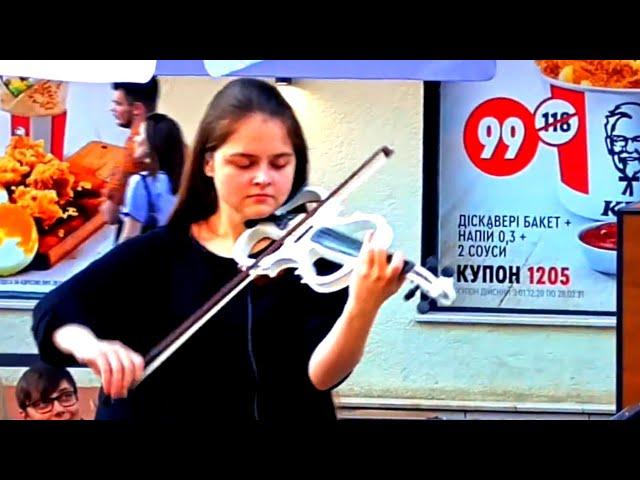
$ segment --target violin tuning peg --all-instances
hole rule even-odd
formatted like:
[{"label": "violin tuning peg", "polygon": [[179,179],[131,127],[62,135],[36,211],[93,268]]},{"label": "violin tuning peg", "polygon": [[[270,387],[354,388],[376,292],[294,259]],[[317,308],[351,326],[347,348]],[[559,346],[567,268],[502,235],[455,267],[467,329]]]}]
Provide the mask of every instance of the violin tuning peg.
[{"label": "violin tuning peg", "polygon": [[427,259],[424,266],[427,270],[431,270],[433,274],[436,270],[437,272],[438,262],[435,256],[431,256],[427,258]]},{"label": "violin tuning peg", "polygon": [[445,266],[441,271],[441,276],[443,276],[449,278],[453,278],[454,276],[454,271],[452,267],[450,266]]},{"label": "violin tuning peg", "polygon": [[296,216],[291,214],[286,214],[276,218],[274,222],[279,229],[282,230],[286,229],[291,219]]},{"label": "violin tuning peg", "polygon": [[431,307],[430,302],[429,300],[423,300],[425,301],[420,301],[417,306],[417,312],[421,314],[425,314],[429,312]]},{"label": "violin tuning peg", "polygon": [[414,286],[410,288],[404,296],[404,300],[407,301],[411,300],[415,295],[419,289],[419,287],[418,285],[414,285]]}]

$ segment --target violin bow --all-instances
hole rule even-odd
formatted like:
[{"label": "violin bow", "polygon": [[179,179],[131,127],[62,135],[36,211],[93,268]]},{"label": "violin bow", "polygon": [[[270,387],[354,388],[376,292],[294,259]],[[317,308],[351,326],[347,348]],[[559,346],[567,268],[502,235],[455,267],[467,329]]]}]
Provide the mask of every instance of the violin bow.
[{"label": "violin bow", "polygon": [[383,146],[379,148],[322,200],[316,203],[316,207],[306,213],[300,221],[290,228],[286,232],[281,238],[274,240],[264,252],[258,256],[253,264],[238,274],[217,292],[202,306],[144,356],[145,369],[139,383],[141,382],[157,368],[239,292],[256,277],[252,271],[258,266],[263,259],[277,251],[289,236],[305,226],[314,215],[329,204],[339,202],[345,199],[367,179],[384,164],[385,160],[395,153],[389,146]]}]

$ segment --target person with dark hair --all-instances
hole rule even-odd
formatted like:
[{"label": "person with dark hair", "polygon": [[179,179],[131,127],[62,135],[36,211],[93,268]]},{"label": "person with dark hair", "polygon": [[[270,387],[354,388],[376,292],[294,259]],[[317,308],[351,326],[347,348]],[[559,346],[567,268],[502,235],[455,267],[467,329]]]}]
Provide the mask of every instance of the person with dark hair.
[{"label": "person with dark hair", "polygon": [[103,194],[105,199],[100,209],[109,224],[119,224],[119,209],[124,199],[124,192],[128,178],[133,174],[138,172],[138,166],[134,159],[135,139],[140,133],[140,127],[148,115],[156,111],[159,92],[158,79],[154,76],[147,83],[131,83],[121,82],[112,84],[113,96],[111,110],[119,127],[131,130],[125,144],[125,155],[121,162],[113,163]]},{"label": "person with dark hair", "polygon": [[112,90],[114,90],[113,109],[118,125],[124,128],[132,128],[136,122],[147,115],[156,111],[159,92],[157,77],[153,76],[147,83],[118,82],[112,83]]},{"label": "person with dark hair", "polygon": [[15,395],[21,417],[28,420],[81,420],[78,398],[78,392],[76,383],[68,370],[64,368],[52,366],[42,362],[38,362],[23,373],[16,386]]},{"label": "person with dark hair", "polygon": [[127,183],[123,205],[121,209],[122,227],[117,237],[120,243],[141,233],[145,233],[159,226],[165,225],[174,206],[184,163],[184,142],[180,128],[174,120],[164,114],[154,113],[147,117],[146,121],[141,125],[140,134],[135,140],[134,160],[139,166],[139,172],[130,176]]},{"label": "person with dark hair", "polygon": [[142,157],[147,149],[150,156],[150,163],[157,163],[157,169],[167,174],[170,184],[172,194],[177,194],[180,186],[187,150],[180,127],[175,120],[163,114],[155,113],[147,117],[145,124],[145,135],[138,137],[141,143],[137,146],[136,159]]},{"label": "person with dark hair", "polygon": [[[246,229],[246,221],[266,218],[307,186],[308,151],[302,129],[290,105],[273,85],[256,79],[243,78],[231,81],[214,96],[203,117],[181,183],[177,203],[168,225],[120,244],[47,294],[34,308],[32,330],[42,358],[60,365],[77,361],[90,367],[102,380],[96,419],[192,420],[194,410],[203,413],[197,421],[327,422],[337,420],[331,391],[346,379],[358,364],[379,307],[402,286],[403,256],[397,251],[389,261],[387,250],[378,247],[375,237],[366,237],[348,287],[332,293],[319,294],[302,282],[291,268],[273,277],[258,277],[244,288],[148,376],[143,377],[145,356],[238,274],[238,265],[231,255],[238,238]],[[333,271],[337,266],[327,261],[319,273]]]}]

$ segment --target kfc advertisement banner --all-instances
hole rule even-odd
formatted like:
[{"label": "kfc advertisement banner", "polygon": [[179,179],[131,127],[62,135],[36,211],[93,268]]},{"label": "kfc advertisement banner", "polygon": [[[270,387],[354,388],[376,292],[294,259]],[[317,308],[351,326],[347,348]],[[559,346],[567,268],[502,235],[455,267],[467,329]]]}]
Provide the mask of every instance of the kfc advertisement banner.
[{"label": "kfc advertisement banner", "polygon": [[98,211],[102,198],[101,192],[113,164],[121,160],[128,131],[117,125],[110,110],[113,92],[109,84],[70,83],[21,77],[2,76],[0,80],[0,298],[13,298],[24,295],[40,295],[50,290],[115,246],[115,226],[108,225]]},{"label": "kfc advertisement banner", "polygon": [[455,306],[480,310],[533,311],[558,313],[613,314],[616,309],[617,210],[622,206],[640,201],[640,62],[627,60],[572,61],[498,61],[496,76],[489,82],[445,83],[441,89],[441,119],[439,197],[439,247],[441,263],[453,267],[458,295]]}]

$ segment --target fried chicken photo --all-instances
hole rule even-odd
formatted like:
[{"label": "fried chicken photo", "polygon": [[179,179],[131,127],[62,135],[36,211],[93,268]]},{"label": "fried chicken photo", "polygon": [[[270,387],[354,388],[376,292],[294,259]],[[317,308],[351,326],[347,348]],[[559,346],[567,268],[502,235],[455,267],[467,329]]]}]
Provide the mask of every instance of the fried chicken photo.
[{"label": "fried chicken photo", "polygon": [[59,201],[63,204],[73,197],[73,193],[72,186],[74,181],[74,177],[69,171],[69,164],[56,159],[49,162],[39,164],[34,168],[26,182],[27,185],[39,190],[55,190]]},{"label": "fried chicken photo", "polygon": [[64,217],[64,213],[58,204],[58,197],[55,190],[40,190],[30,187],[19,186],[15,190],[13,194],[14,203],[25,209],[35,218],[40,218],[43,228],[47,229],[60,218]]},{"label": "fried chicken photo", "polygon": [[551,78],[570,83],[585,86],[626,89],[635,88],[640,88],[640,60],[536,60],[535,62],[543,74]]},{"label": "fried chicken photo", "polygon": [[0,185],[6,188],[6,187],[18,185],[23,182],[23,177],[30,172],[30,168],[22,165],[20,162],[9,156],[2,156],[0,159]]}]

